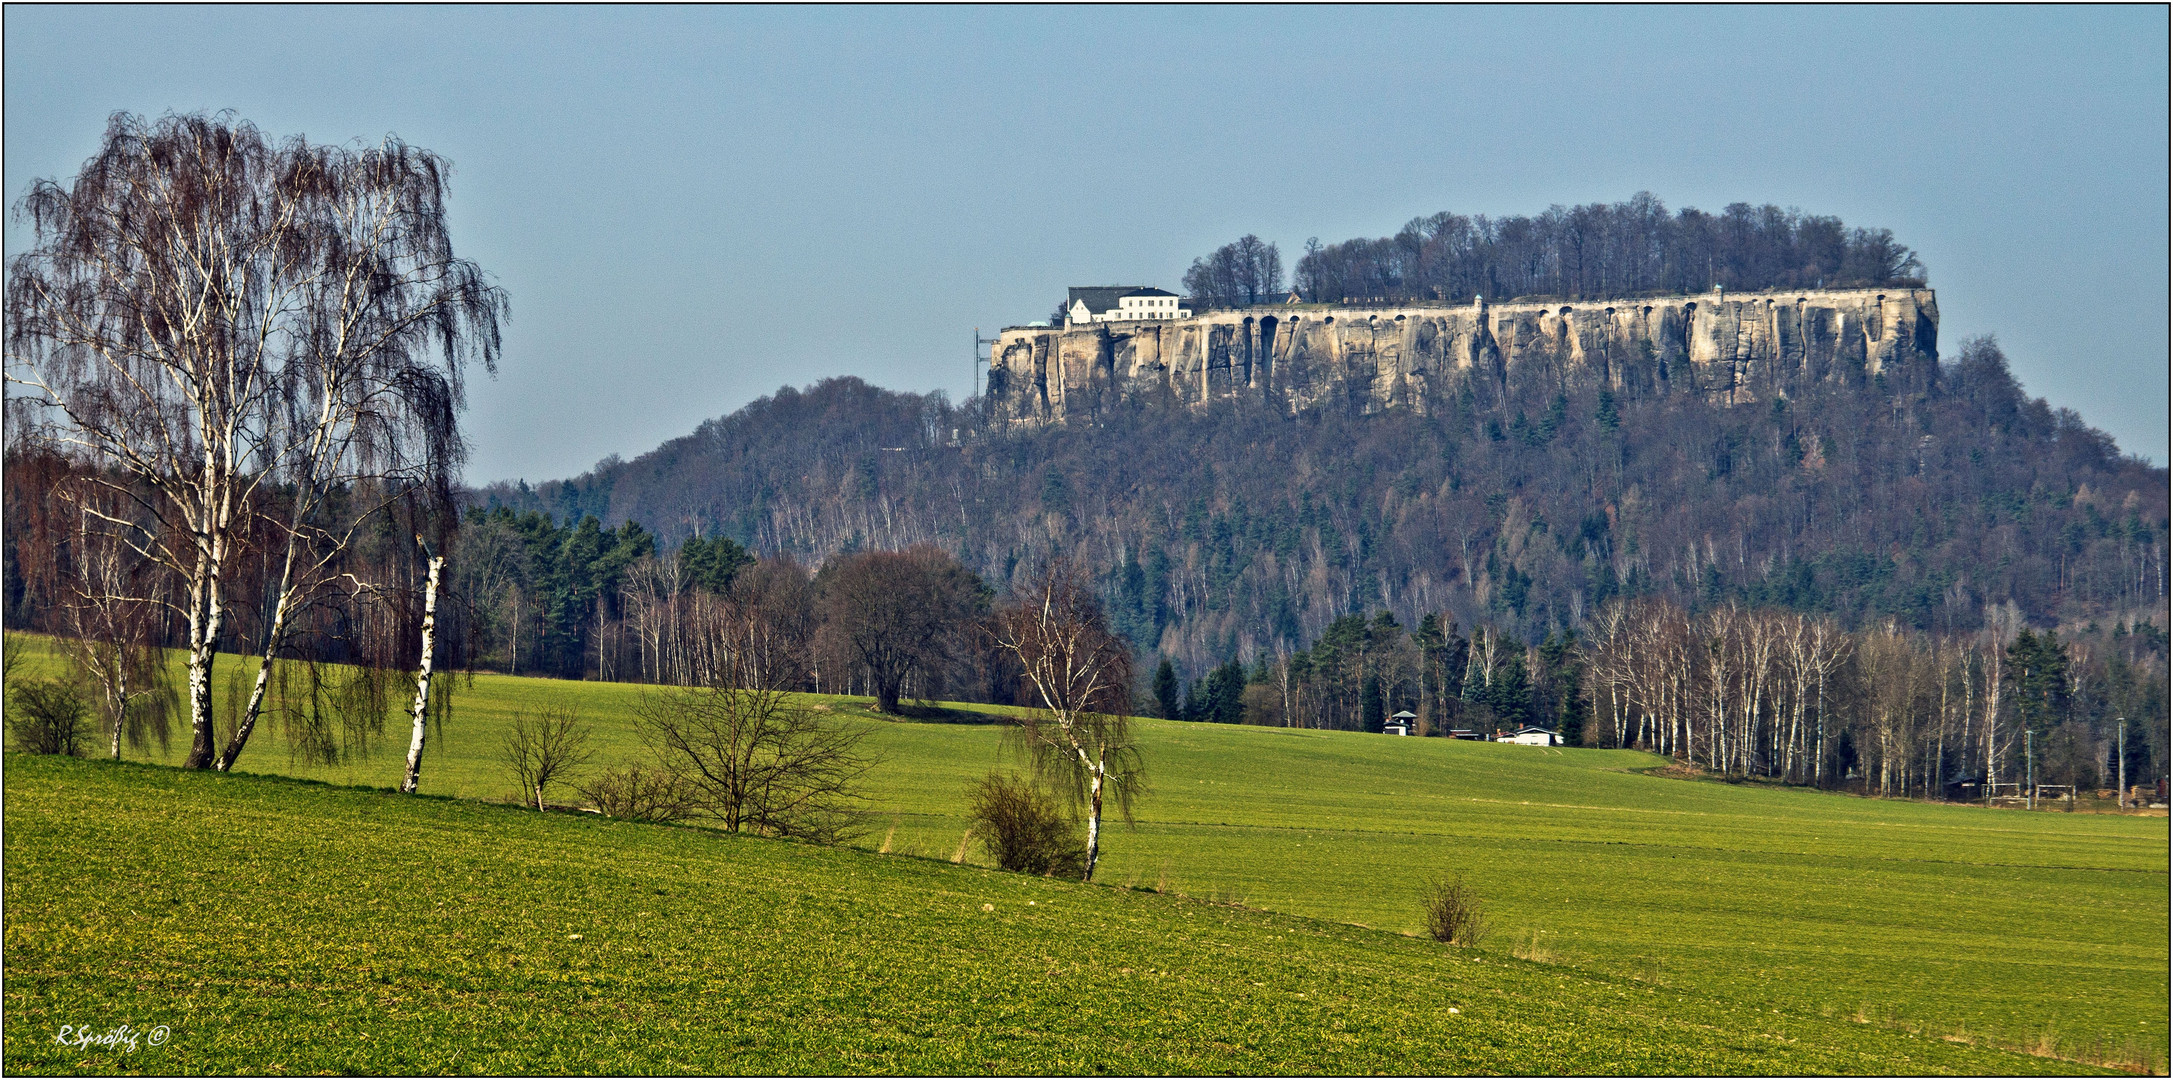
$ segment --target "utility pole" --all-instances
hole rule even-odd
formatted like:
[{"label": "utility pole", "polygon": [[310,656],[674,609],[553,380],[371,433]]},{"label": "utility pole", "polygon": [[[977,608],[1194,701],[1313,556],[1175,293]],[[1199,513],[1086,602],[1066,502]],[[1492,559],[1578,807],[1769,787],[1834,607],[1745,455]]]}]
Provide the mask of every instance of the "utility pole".
[{"label": "utility pole", "polygon": [[972,357],[973,383],[973,393],[977,399],[981,393],[981,371],[983,363],[992,363],[992,355],[984,355],[982,347],[996,343],[999,339],[982,337],[978,327],[975,327],[973,333]]},{"label": "utility pole", "polygon": [[2027,808],[2031,810],[2035,809],[2036,787],[2034,779],[2033,738],[2034,732],[2026,729],[2026,781],[2028,792]]}]

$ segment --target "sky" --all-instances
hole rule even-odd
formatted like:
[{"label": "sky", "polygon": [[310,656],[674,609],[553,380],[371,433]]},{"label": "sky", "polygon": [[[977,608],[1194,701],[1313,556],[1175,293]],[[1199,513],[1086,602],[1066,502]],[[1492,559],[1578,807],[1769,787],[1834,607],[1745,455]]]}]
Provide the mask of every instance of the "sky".
[{"label": "sky", "polygon": [[[11,209],[36,178],[69,179],[94,152],[108,114],[231,109],[270,134],[330,143],[395,135],[451,159],[454,246],[506,287],[513,307],[499,373],[470,383],[468,482],[569,477],[614,454],[630,458],[781,387],[847,374],[896,390],[971,392],[974,333],[1048,316],[1069,285],[1123,282],[1177,289],[1190,260],[1248,232],[1278,243],[1290,267],[1307,240],[1389,235],[1411,218],[1441,211],[1518,215],[1652,191],[1673,208],[1768,202],[1892,231],[1920,254],[1939,299],[1943,352],[1978,334],[1996,334],[2025,388],[2112,434],[2123,450],[2165,465],[2169,439],[2168,11],[2167,7],[965,7],[9,6],[4,9],[4,185]],[[9,217],[5,253],[26,249],[26,229]]]}]

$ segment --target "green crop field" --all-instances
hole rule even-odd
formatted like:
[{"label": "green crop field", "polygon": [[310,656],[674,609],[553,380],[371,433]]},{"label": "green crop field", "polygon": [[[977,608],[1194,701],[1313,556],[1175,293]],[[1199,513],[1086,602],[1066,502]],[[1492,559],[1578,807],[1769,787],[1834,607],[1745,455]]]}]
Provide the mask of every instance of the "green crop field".
[{"label": "green crop field", "polygon": [[[2025,1073],[2076,1067],[1767,1005],[1440,946],[1429,940],[1165,895],[1016,875],[944,862],[269,778],[9,755],[7,760],[5,1062],[11,1072],[713,1073],[998,1072]],[[134,1046],[56,1043],[64,1027],[103,1034],[126,1024]]]},{"label": "green crop field", "polygon": [[[1459,872],[1485,899],[1495,931],[1481,952],[1492,960],[1533,959],[1571,978],[1749,1005],[1957,1046],[1964,1042],[2163,1072],[2167,1068],[2168,834],[2166,818],[2011,811],[1867,799],[1753,784],[1734,785],[1650,775],[1661,759],[1626,751],[1561,750],[1337,733],[1176,724],[1140,721],[1152,792],[1139,803],[1139,828],[1110,833],[1101,880],[1402,934],[1419,930],[1418,890],[1431,876]],[[863,701],[819,698],[817,704],[870,729],[868,744],[884,761],[870,777],[870,824],[858,847],[949,861],[961,848],[965,786],[995,766],[1017,764],[1000,725],[867,720]],[[490,800],[510,797],[515,784],[495,753],[511,712],[556,701],[575,705],[596,731],[600,765],[643,756],[630,712],[643,687],[481,675],[456,690],[455,716],[426,759],[423,792]],[[391,729],[377,753],[331,767],[294,764],[272,724],[242,758],[241,769],[383,788],[397,781],[405,734]],[[1685,1060],[1661,1071],[1762,1068]],[[1175,1059],[1133,1058],[1133,1068],[1180,1068]],[[949,720],[1000,710],[960,705]],[[1057,1068],[1055,1061],[1018,1059],[1021,1068]],[[1894,1063],[1872,1071],[1951,1067]]]}]

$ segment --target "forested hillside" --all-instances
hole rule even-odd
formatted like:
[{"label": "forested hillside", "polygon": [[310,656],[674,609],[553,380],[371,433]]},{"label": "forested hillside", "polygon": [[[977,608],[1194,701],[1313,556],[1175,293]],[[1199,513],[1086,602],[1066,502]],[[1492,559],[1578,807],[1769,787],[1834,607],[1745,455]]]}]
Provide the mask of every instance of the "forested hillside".
[{"label": "forested hillside", "polygon": [[[1641,192],[1619,203],[1552,208],[1538,215],[1497,217],[1443,212],[1413,219],[1392,237],[1352,239],[1324,246],[1312,239],[1295,267],[1295,287],[1310,301],[1352,298],[1469,300],[1476,294],[1496,299],[1535,294],[1570,298],[1619,297],[1651,292],[1686,294],[1721,286],[1730,290],[1922,283],[1925,267],[1888,229],[1846,226],[1841,219],[1763,204],[1733,203],[1716,216],[1688,206],[1673,213],[1651,192]],[[1194,274],[1214,299],[1237,299],[1227,284],[1244,278],[1221,268],[1266,264],[1217,254],[1195,265],[1185,284],[1200,297]]]},{"label": "forested hillside", "polygon": [[[770,396],[630,462],[610,461],[578,479],[475,491],[451,547],[441,634],[450,666],[636,681],[701,682],[717,674],[717,619],[752,611],[805,645],[807,666],[787,680],[806,689],[916,699],[1012,700],[1017,682],[974,629],[982,613],[1054,554],[1076,559],[1093,576],[1114,629],[1138,649],[1137,707],[1177,718],[1379,730],[1385,716],[1411,708],[1423,734],[1544,722],[1584,745],[1635,745],[1734,773],[1952,797],[2028,775],[2083,787],[2165,776],[2167,478],[2067,412],[2023,396],[1992,341],[1978,340],[1924,384],[1813,385],[1794,396],[1727,408],[1670,392],[1619,395],[1514,369],[1505,385],[1471,381],[1420,408],[1278,411],[1241,399],[1183,408],[1157,391],[1108,396],[1101,412],[1050,425],[987,425],[978,408],[839,379]],[[279,714],[329,747],[386,710],[390,673],[412,666],[421,593],[418,554],[382,525],[345,558],[379,588],[311,607],[302,659],[361,660],[381,676],[338,691],[368,706],[321,708],[313,668],[271,687]],[[38,492],[65,467],[9,470],[8,624],[74,636],[105,608],[80,602],[87,555]],[[263,651],[265,617],[242,604],[221,633],[229,648]],[[262,541],[234,569],[248,581],[264,578]],[[147,625],[144,645],[171,643],[172,626]],[[918,628],[863,642],[860,627]]]},{"label": "forested hillside", "polygon": [[1408,627],[1432,612],[1535,642],[1618,595],[1663,595],[1692,610],[1725,600],[1835,615],[1852,627],[1888,615],[1916,629],[1969,630],[2009,602],[2033,625],[2125,620],[2164,611],[2167,472],[2126,456],[2077,416],[2023,395],[1993,342],[1971,342],[1927,393],[1891,398],[1874,387],[1816,391],[1755,406],[1718,409],[1681,397],[1618,398],[1604,391],[1526,387],[1490,404],[1464,393],[1434,415],[1314,413],[1289,418],[1238,402],[1195,411],[1145,397],[1122,402],[1091,422],[1009,431],[980,428],[972,404],[882,390],[849,377],[772,395],[641,457],[558,483],[495,486],[474,494],[479,504],[546,511],[561,521],[637,522],[670,544],[693,534],[726,535],[755,550],[817,563],[838,551],[937,543],[1002,589],[1047,553],[1067,551],[1100,568],[1118,625],[1143,649],[1170,655],[1189,672],[1310,642],[1337,616],[1386,608]]}]

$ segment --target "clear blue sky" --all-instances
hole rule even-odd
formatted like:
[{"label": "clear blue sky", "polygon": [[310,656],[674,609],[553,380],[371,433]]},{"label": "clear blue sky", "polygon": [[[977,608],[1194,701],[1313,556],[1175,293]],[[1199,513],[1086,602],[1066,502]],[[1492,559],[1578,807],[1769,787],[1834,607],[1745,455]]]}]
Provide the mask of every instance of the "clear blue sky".
[{"label": "clear blue sky", "polygon": [[331,142],[393,133],[453,160],[456,244],[511,291],[513,315],[502,374],[473,392],[471,481],[570,476],[612,452],[630,457],[781,386],[849,372],[894,389],[968,391],[971,331],[1047,316],[1067,285],[1124,281],[1176,286],[1191,258],[1248,231],[1279,242],[1290,265],[1305,239],[1386,235],[1414,216],[1446,210],[1507,215],[1652,191],[1673,207],[1772,202],[1891,229],[1921,254],[1940,296],[1943,347],[1996,332],[2024,384],[2161,464],[2168,459],[2168,9],[2157,7],[1366,8],[10,7],[5,8],[5,188],[11,206],[35,176],[70,177],[93,152],[107,113],[231,108],[271,133]]}]

